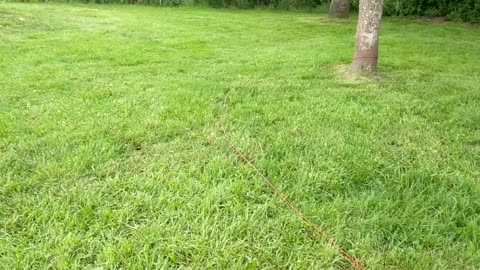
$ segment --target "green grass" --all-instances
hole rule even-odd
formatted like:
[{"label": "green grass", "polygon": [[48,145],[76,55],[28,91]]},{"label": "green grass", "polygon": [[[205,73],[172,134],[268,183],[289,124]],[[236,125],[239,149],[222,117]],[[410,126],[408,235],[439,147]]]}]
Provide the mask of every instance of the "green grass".
[{"label": "green grass", "polygon": [[167,267],[231,269],[352,269],[351,264],[302,223],[230,149],[219,127],[224,94],[229,93],[230,103],[225,115],[226,125],[236,143],[272,180],[306,214],[368,269],[480,269],[480,29],[454,23],[432,24],[386,17],[382,26],[380,61],[382,80],[351,80],[337,70],[319,71],[323,67],[351,60],[356,20],[336,21],[317,13],[224,10],[103,5],[38,5],[1,3],[0,10],[0,269],[149,269]]}]

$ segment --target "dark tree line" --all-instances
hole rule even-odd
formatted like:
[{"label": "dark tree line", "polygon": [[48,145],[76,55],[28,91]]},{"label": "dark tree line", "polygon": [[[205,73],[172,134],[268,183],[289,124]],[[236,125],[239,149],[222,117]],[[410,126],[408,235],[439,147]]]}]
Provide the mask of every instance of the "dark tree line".
[{"label": "dark tree line", "polygon": [[[357,11],[359,7],[359,0],[70,0],[73,2],[80,2],[130,4],[157,5],[167,6],[190,5],[199,5],[215,7],[226,7],[247,8],[264,7],[278,9],[314,9],[323,5],[329,5],[332,1],[332,7],[344,14],[342,10],[349,9]],[[414,16],[443,17],[447,19],[476,23],[480,23],[480,0],[384,0],[383,16],[388,16],[392,15],[399,16]],[[26,2],[43,2],[60,1],[62,0],[16,0]],[[342,3],[352,3],[346,5]]]}]

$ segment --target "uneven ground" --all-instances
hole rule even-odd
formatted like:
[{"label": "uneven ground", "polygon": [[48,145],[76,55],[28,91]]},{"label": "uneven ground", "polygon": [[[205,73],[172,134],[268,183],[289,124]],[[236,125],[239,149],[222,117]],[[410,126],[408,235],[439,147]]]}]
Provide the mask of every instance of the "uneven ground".
[{"label": "uneven ground", "polygon": [[143,269],[164,267],[294,269],[351,269],[351,264],[319,238],[284,206],[260,179],[234,156],[219,129],[223,96],[228,92],[231,100],[224,120],[235,141],[293,202],[369,269],[480,269],[480,29],[470,26],[448,23],[434,24],[386,18],[381,29],[381,80],[350,80],[337,70],[319,70],[323,68],[352,58],[355,18],[345,21],[329,20],[324,14],[98,5],[2,4],[0,13],[0,268],[115,269]]}]

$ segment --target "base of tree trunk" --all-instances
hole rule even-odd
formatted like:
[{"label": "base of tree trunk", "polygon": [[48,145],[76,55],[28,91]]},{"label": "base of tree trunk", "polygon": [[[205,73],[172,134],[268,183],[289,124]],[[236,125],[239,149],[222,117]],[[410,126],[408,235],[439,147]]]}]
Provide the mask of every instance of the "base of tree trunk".
[{"label": "base of tree trunk", "polygon": [[339,18],[348,18],[350,9],[351,0],[332,0],[330,7],[329,15],[330,17]]},{"label": "base of tree trunk", "polygon": [[355,74],[361,74],[374,73],[377,71],[378,63],[378,59],[376,58],[362,58],[360,59],[354,59],[350,67],[350,73]]}]

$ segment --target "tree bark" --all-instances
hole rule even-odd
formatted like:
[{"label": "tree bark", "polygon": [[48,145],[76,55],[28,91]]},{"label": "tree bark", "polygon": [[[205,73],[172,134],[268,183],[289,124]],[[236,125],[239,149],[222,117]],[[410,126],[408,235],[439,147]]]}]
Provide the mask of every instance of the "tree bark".
[{"label": "tree bark", "polygon": [[351,3],[351,0],[332,0],[330,5],[330,9],[329,14],[331,17],[342,18],[348,18],[349,16],[350,7]]},{"label": "tree bark", "polygon": [[383,9],[383,0],[360,0],[359,17],[357,26],[355,50],[353,61],[350,70],[353,73],[373,73],[377,71],[378,61],[378,53],[379,35],[380,25]]}]

